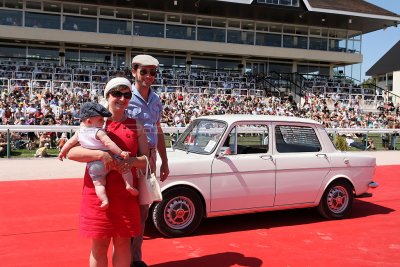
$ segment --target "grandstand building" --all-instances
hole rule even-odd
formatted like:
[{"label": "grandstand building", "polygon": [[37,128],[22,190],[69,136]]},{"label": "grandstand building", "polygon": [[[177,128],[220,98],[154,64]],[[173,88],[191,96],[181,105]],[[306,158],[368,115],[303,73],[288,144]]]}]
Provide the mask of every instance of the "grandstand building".
[{"label": "grandstand building", "polygon": [[400,41],[398,41],[391,49],[370,68],[365,74],[374,78],[378,86],[387,90],[397,95],[400,95]]},{"label": "grandstand building", "polygon": [[[0,65],[1,77],[8,80],[8,86],[12,85],[12,79],[28,79],[44,85],[48,79],[59,83],[77,81],[90,83],[90,89],[96,83],[104,83],[102,70],[108,78],[112,69],[129,67],[131,57],[140,53],[148,53],[157,57],[164,68],[179,68],[192,71],[200,70],[250,73],[296,73],[326,75],[332,77],[336,74],[360,79],[362,56],[361,51],[363,34],[400,24],[399,15],[361,0],[169,0],[94,0],[72,1],[0,0]],[[39,74],[35,68],[24,67],[20,69],[13,62],[24,64],[52,63],[53,69],[41,68]],[[105,67],[94,74],[93,68]],[[72,70],[89,66],[90,70]]]}]

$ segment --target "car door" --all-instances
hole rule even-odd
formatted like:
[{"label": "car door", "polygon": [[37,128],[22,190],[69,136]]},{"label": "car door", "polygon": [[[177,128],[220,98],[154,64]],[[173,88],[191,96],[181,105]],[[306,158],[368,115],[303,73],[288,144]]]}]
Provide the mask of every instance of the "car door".
[{"label": "car door", "polygon": [[314,202],[322,182],[330,170],[330,163],[328,157],[323,151],[321,143],[318,137],[318,133],[313,125],[299,125],[287,123],[286,124],[278,123],[274,125],[274,154],[276,162],[276,191],[275,206],[297,204]]},{"label": "car door", "polygon": [[269,124],[253,123],[247,123],[236,125],[227,132],[225,143],[221,148],[225,152],[223,156],[218,156],[213,160],[211,180],[211,211],[213,212],[264,207],[273,205],[275,194],[275,165],[271,155],[269,129]]}]

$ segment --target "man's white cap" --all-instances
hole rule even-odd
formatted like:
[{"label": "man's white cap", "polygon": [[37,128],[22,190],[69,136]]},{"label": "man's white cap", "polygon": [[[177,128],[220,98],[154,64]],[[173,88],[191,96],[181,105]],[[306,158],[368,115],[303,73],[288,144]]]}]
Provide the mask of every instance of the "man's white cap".
[{"label": "man's white cap", "polygon": [[110,90],[119,86],[125,86],[129,88],[131,91],[132,87],[131,83],[128,79],[121,77],[115,77],[117,78],[112,78],[106,85],[104,91],[104,95],[105,99]]},{"label": "man's white cap", "polygon": [[137,64],[143,66],[154,66],[158,67],[159,65],[159,61],[155,58],[153,56],[142,54],[143,55],[138,55],[133,58],[132,61],[132,66],[136,65]]}]

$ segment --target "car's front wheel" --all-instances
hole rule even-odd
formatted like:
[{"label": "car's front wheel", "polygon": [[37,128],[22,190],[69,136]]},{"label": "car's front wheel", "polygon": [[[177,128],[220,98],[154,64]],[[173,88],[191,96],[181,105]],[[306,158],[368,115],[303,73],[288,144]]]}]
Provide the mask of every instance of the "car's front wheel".
[{"label": "car's front wheel", "polygon": [[320,201],[318,208],[319,213],[324,217],[328,219],[340,219],[345,217],[350,211],[352,206],[354,195],[351,186],[348,182],[342,181],[338,181],[330,184],[326,189]]},{"label": "car's front wheel", "polygon": [[177,237],[189,235],[197,229],[203,217],[204,209],[202,202],[198,194],[193,189],[178,187],[163,192],[163,200],[155,205],[152,210],[152,219],[155,226],[159,232],[166,236],[173,237]]}]

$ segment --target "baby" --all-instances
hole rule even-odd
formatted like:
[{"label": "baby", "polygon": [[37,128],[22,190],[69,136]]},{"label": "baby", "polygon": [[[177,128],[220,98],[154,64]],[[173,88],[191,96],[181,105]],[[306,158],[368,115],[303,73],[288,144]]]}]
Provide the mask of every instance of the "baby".
[{"label": "baby", "polygon": [[[76,132],[73,137],[66,142],[59,153],[58,158],[62,161],[66,156],[69,150],[79,142],[82,147],[92,149],[107,151],[111,151],[117,159],[129,159],[129,152],[121,150],[107,135],[103,128],[104,124],[104,117],[111,117],[112,114],[104,107],[98,103],[88,102],[82,105],[80,112],[81,123],[79,131]],[[100,207],[107,210],[109,203],[105,189],[106,179],[105,165],[100,161],[88,162],[88,169],[90,177],[92,178],[96,194],[102,202]],[[138,195],[138,190],[133,187],[133,177],[131,171],[129,170],[122,175],[126,185],[126,189],[134,196]]]}]

